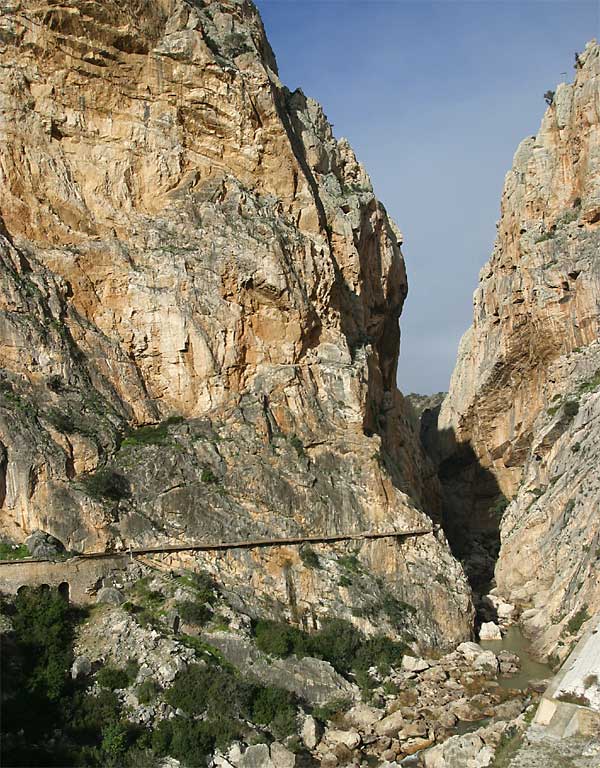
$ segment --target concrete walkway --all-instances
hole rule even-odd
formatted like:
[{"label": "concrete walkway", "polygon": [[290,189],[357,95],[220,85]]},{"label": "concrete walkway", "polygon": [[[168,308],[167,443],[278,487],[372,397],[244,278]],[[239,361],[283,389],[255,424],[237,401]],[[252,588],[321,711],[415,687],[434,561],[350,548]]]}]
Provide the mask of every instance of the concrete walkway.
[{"label": "concrete walkway", "polygon": [[[371,540],[387,538],[403,538],[433,533],[433,527],[422,527],[403,531],[397,530],[389,531],[371,531],[339,534],[253,539],[240,541],[218,542],[177,543],[145,548],[131,548],[116,552],[93,552],[77,553],[76,557],[87,559],[113,558],[121,553],[134,556],[157,553],[170,553],[192,551],[220,551],[234,549],[244,549],[298,545],[309,543],[317,544],[359,540]],[[0,560],[0,566],[11,565],[27,562],[51,562],[50,558],[25,558],[17,560]]]}]

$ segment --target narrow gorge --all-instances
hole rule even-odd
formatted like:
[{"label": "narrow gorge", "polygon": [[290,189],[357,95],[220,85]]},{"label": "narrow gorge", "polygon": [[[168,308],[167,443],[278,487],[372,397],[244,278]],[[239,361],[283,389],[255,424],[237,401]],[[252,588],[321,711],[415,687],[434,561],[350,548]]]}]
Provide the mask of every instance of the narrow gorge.
[{"label": "narrow gorge", "polygon": [[[600,47],[592,41],[578,57],[574,83],[557,86],[538,134],[521,143],[506,179],[496,245],[475,293],[473,325],[463,339],[446,398],[403,397],[396,384],[400,347],[399,321],[408,289],[400,230],[388,215],[348,141],[336,138],[320,104],[283,84],[259,14],[250,0],[5,0],[0,3],[0,568],[4,765],[268,768],[419,765],[428,768],[503,768],[521,742],[546,686],[539,679],[510,684],[524,659],[474,642],[482,622],[504,632],[518,623],[536,655],[558,668],[591,624],[600,602],[597,462],[600,371],[597,250],[600,243]],[[600,766],[600,744],[585,742],[586,762],[561,763],[561,768]],[[262,544],[201,551],[174,550],[223,542]]]}]

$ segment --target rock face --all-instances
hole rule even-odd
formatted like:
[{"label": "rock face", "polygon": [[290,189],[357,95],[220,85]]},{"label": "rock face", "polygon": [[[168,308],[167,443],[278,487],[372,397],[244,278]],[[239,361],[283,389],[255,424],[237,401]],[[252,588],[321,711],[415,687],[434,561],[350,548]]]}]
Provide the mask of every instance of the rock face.
[{"label": "rock face", "polygon": [[[398,319],[407,290],[400,234],[373,193],[369,178],[345,140],[336,140],[319,104],[282,86],[257,10],[246,0],[128,2],[117,4],[71,0],[56,6],[39,0],[4,2],[0,22],[0,250],[0,524],[4,534],[19,540],[34,528],[50,532],[73,550],[182,541],[409,528],[426,524],[437,513],[439,498],[395,382],[399,342]],[[425,577],[410,601],[424,615],[431,641],[444,643],[466,637],[471,619],[470,599],[460,567],[450,558],[444,538],[432,534],[407,547]],[[392,575],[405,555],[392,555]],[[377,545],[368,558],[378,561]]]},{"label": "rock face", "polygon": [[[497,239],[492,257],[483,269],[474,299],[474,323],[462,340],[450,390],[439,416],[441,476],[446,482],[447,512],[457,524],[491,531],[501,529],[501,547],[496,573],[499,594],[525,611],[525,626],[538,634],[539,649],[564,654],[587,614],[600,606],[599,584],[596,577],[599,551],[597,464],[600,439],[600,365],[599,322],[600,270],[597,256],[600,243],[600,48],[592,41],[578,58],[574,83],[559,85],[537,135],[521,143],[506,179]],[[502,517],[502,494],[513,501]]]}]

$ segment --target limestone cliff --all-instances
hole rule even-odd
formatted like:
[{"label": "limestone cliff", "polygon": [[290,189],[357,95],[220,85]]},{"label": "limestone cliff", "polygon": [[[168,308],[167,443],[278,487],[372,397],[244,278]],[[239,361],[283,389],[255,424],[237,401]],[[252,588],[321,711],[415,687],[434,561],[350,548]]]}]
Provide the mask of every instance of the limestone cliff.
[{"label": "limestone cliff", "polygon": [[[283,86],[256,8],[245,0],[163,0],[112,2],[10,0],[0,4],[0,246],[1,266],[0,519],[3,532],[17,539],[40,527],[76,550],[171,541],[408,528],[430,522],[439,500],[395,382],[399,342],[398,320],[407,289],[399,232],[375,197],[368,177],[345,140],[336,140],[319,104]],[[369,544],[363,557],[422,618],[420,637],[442,644],[468,634],[471,608],[463,575],[439,533],[400,547]],[[240,583],[248,577],[244,558],[234,558]]]},{"label": "limestone cliff", "polygon": [[[582,620],[600,606],[597,570],[600,553],[597,472],[600,437],[600,345],[598,341],[600,281],[598,254],[600,243],[600,49],[594,41],[577,57],[575,82],[558,86],[538,134],[521,142],[505,182],[498,233],[492,257],[482,270],[475,295],[473,324],[462,340],[450,390],[439,417],[441,474],[446,480],[447,514],[462,525],[493,531],[500,524],[501,548],[495,574],[500,591],[524,610],[525,626],[538,636],[539,649],[565,655]],[[512,502],[498,524],[503,493]]]}]

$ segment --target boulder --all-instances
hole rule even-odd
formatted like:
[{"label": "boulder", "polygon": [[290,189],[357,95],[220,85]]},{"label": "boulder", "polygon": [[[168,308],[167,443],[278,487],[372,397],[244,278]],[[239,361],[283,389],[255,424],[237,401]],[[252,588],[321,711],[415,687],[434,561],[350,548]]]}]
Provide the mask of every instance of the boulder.
[{"label": "boulder", "polygon": [[372,707],[365,704],[360,704],[353,707],[344,714],[344,722],[348,725],[355,728],[360,731],[365,732],[372,730],[373,726],[384,717],[384,711],[378,708]]},{"label": "boulder", "polygon": [[333,745],[342,744],[351,750],[357,747],[361,741],[361,735],[355,730],[342,730],[332,729],[326,731],[324,738],[328,743]]},{"label": "boulder", "polygon": [[45,531],[37,530],[25,539],[25,543],[32,556],[40,558],[47,557],[53,557],[65,551],[64,545],[56,538]]},{"label": "boulder", "polygon": [[409,672],[414,672],[414,673],[423,671],[429,668],[430,664],[425,660],[419,657],[415,657],[408,655],[404,655],[401,666],[402,670]]},{"label": "boulder", "polygon": [[491,651],[483,651],[472,662],[474,669],[484,674],[496,675],[499,670],[499,664],[496,655]]},{"label": "boulder", "polygon": [[472,642],[463,642],[457,647],[456,651],[465,658],[469,662],[474,661],[477,656],[481,654],[483,650],[479,644]]},{"label": "boulder", "polygon": [[243,768],[274,768],[273,761],[272,763],[269,747],[265,744],[257,744],[248,747],[242,756],[239,765]]},{"label": "boulder", "polygon": [[479,634],[480,640],[486,641],[487,640],[501,640],[502,638],[500,627],[496,623],[492,622],[483,622],[480,628]]},{"label": "boulder", "polygon": [[515,674],[520,668],[521,664],[520,659],[517,655],[507,651],[501,651],[497,656],[501,674],[508,675]]},{"label": "boulder", "polygon": [[427,728],[426,723],[422,720],[416,720],[405,725],[399,733],[399,738],[404,739],[410,739],[416,737],[421,737],[427,734]]},{"label": "boulder", "polygon": [[272,742],[270,749],[270,754],[272,763],[275,768],[294,768],[296,761],[296,756],[282,744],[278,742]]},{"label": "boulder", "polygon": [[403,727],[404,722],[404,718],[401,711],[397,711],[392,713],[375,724],[375,731],[378,735],[395,737]]},{"label": "boulder", "polygon": [[321,734],[321,729],[319,724],[313,716],[307,715],[304,720],[301,730],[301,738],[307,749],[312,750],[316,747],[319,742]]},{"label": "boulder", "polygon": [[113,587],[102,587],[97,594],[97,603],[115,605],[115,606],[120,605],[125,601],[124,595],[117,589]]},{"label": "boulder", "polygon": [[88,657],[84,655],[75,658],[71,668],[71,676],[73,680],[90,675],[92,670],[92,666]]},{"label": "boulder", "polygon": [[402,750],[404,754],[408,755],[412,755],[431,746],[434,742],[430,739],[417,737],[409,740],[402,745]]}]

